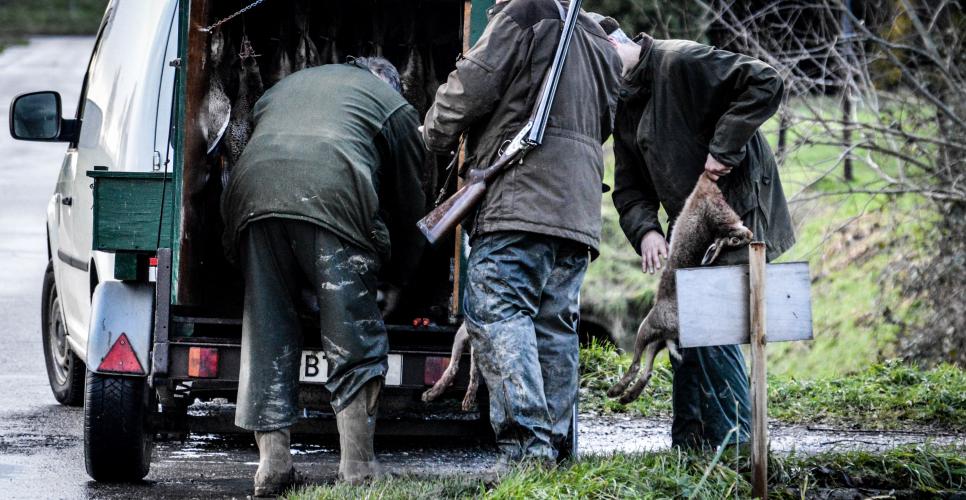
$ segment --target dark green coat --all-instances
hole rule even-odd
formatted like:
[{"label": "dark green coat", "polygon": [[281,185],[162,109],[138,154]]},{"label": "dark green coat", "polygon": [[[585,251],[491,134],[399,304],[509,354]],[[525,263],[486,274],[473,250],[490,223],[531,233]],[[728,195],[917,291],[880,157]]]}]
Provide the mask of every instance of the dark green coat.
[{"label": "dark green coat", "polygon": [[768,258],[773,260],[795,243],[793,228],[774,157],[759,127],[776,112],[783,94],[783,81],[774,69],[759,60],[689,41],[677,40],[654,40],[644,36],[640,63],[624,78],[614,131],[616,167],[613,201],[620,215],[620,224],[638,253],[643,235],[651,229],[663,232],[658,219],[659,206],[663,206],[673,224],[703,170],[708,152],[722,163],[734,167],[731,173],[721,178],[719,184],[728,202],[759,239],[766,241]]},{"label": "dark green coat", "polygon": [[380,255],[385,263],[390,257],[390,237],[399,250],[393,253],[385,277],[400,286],[416,265],[424,240],[414,224],[425,213],[426,203],[420,182],[424,148],[418,134],[419,119],[416,112],[399,93],[365,69],[349,64],[340,64],[309,68],[290,75],[265,92],[254,107],[254,132],[232,173],[222,201],[222,212],[225,222],[225,248],[231,257],[237,252],[239,235],[250,222],[263,218],[276,217],[308,221],[322,226],[346,241]]},{"label": "dark green coat", "polygon": [[[580,16],[550,115],[543,144],[494,181],[471,224],[473,235],[501,231],[524,231],[574,240],[596,250],[599,244],[601,222],[600,211],[603,164],[602,143],[610,136],[620,82],[620,60],[600,26],[585,14]],[[512,139],[529,120],[544,78],[555,55],[563,20],[555,0],[515,0],[492,7],[486,29],[476,44],[460,58],[445,84],[439,88],[434,104],[425,117],[424,140],[430,149],[446,152],[455,148],[461,134],[465,134],[465,168],[486,168],[495,161],[504,142]]]}]

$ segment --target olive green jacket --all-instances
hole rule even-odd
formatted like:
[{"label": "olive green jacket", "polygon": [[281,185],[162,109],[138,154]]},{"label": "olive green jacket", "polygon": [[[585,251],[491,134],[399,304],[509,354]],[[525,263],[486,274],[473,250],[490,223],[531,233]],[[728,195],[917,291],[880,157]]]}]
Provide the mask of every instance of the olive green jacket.
[{"label": "olive green jacket", "polygon": [[[586,15],[580,15],[549,118],[543,144],[493,182],[477,213],[469,218],[473,235],[501,231],[522,231],[564,238],[597,248],[600,239],[603,162],[602,143],[610,136],[620,83],[620,60],[600,26]],[[443,152],[455,149],[461,134],[465,134],[465,168],[485,168],[495,161],[503,144],[517,134],[530,118],[546,74],[554,58],[563,22],[555,0],[515,0],[492,7],[488,26],[477,43],[461,57],[446,83],[439,88],[436,98],[425,119],[424,140],[430,149]]]},{"label": "olive green jacket", "polygon": [[[783,82],[775,70],[759,60],[689,41],[679,40],[654,40],[644,35],[640,62],[624,79],[616,118],[614,147],[616,162],[614,203],[620,215],[620,225],[637,252],[644,234],[652,229],[663,232],[657,215],[662,205],[673,224],[704,168],[708,153],[734,170],[718,181],[727,201],[759,239],[766,242],[768,259],[774,259],[794,244],[794,232],[774,157],[759,127],[776,112],[783,96]],[[735,261],[747,252],[736,252]]]},{"label": "olive green jacket", "polygon": [[[222,212],[226,227],[224,237],[226,251],[232,259],[237,252],[239,235],[251,221],[274,217],[309,221],[324,227],[345,241],[380,255],[384,264],[389,263],[382,276],[401,287],[418,263],[424,241],[415,224],[427,207],[420,182],[424,151],[418,132],[419,120],[416,112],[399,93],[367,70],[351,64],[332,64],[302,70],[285,78],[266,91],[254,107],[254,132],[232,173],[222,199]],[[397,250],[390,252],[390,237]]]}]

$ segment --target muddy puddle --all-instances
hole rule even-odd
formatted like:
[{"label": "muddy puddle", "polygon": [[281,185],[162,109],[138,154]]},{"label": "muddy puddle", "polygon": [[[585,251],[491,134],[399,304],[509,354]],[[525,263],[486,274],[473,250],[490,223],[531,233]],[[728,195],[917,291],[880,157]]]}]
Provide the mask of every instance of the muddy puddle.
[{"label": "muddy puddle", "polygon": [[[855,430],[826,427],[771,424],[769,430],[772,451],[782,453],[813,453],[858,450],[877,452],[903,445],[915,444],[950,445],[966,446],[966,434],[938,432]],[[582,416],[580,422],[580,453],[585,454],[605,454],[617,452],[639,452],[656,451],[670,448],[671,442],[670,429],[671,419],[658,419],[612,416]]]},{"label": "muddy puddle", "polygon": [[[769,428],[772,452],[816,454],[814,453],[858,450],[876,452],[903,445],[920,444],[966,446],[966,434],[942,432],[855,430],[827,427],[772,424]],[[604,455],[618,453],[653,452],[671,448],[670,419],[609,416],[580,415],[579,453],[583,455]],[[486,444],[419,439],[393,439],[379,444],[381,458],[403,469],[417,474],[421,471],[440,471],[459,472],[476,470],[493,462],[497,456],[494,447]],[[158,444],[173,460],[219,459],[234,455],[241,449],[252,452],[252,461],[256,455],[253,441],[246,435],[191,434],[184,442],[178,440]],[[338,455],[338,446],[331,438],[297,437],[293,441],[293,454],[297,460],[309,461]]]}]

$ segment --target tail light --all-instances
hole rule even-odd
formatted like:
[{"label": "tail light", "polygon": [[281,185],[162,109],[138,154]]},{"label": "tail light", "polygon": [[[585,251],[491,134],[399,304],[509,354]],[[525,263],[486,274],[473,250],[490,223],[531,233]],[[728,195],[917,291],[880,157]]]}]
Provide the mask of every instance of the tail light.
[{"label": "tail light", "polygon": [[139,361],[135,352],[126,334],[122,333],[114,343],[98,367],[98,371],[103,372],[136,374],[144,374],[145,372]]},{"label": "tail light", "polygon": [[439,357],[431,356],[425,358],[424,377],[424,384],[430,386],[435,384],[440,379],[447,368],[448,368],[450,359],[447,357]]},{"label": "tail light", "polygon": [[196,378],[214,378],[218,376],[218,349],[211,347],[193,347],[188,349],[188,376]]},{"label": "tail light", "polygon": [[195,378],[215,378],[218,374],[218,359],[219,357],[217,348],[197,347],[190,347],[188,355],[188,376]]},{"label": "tail light", "polygon": [[157,275],[158,257],[150,257],[148,261],[148,282],[157,282]]}]

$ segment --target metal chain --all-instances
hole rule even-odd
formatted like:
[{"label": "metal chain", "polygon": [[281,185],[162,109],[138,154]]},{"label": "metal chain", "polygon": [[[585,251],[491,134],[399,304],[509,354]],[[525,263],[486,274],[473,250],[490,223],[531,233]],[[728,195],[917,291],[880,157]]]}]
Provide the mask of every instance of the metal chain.
[{"label": "metal chain", "polygon": [[209,33],[219,27],[223,24],[241,15],[259,5],[266,0],[256,0],[247,6],[236,12],[220,20],[209,26],[200,29],[201,32]]}]

